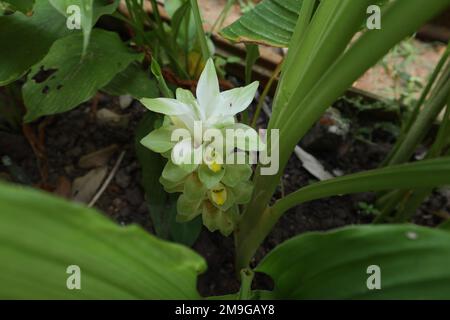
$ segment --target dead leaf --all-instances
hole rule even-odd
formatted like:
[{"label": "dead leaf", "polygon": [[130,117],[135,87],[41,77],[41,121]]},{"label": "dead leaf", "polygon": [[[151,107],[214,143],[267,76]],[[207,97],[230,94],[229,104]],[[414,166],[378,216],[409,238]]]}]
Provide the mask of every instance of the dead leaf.
[{"label": "dead leaf", "polygon": [[88,154],[81,157],[78,163],[79,168],[89,169],[106,165],[111,157],[119,147],[115,144],[114,144],[107,147]]},{"label": "dead leaf", "polygon": [[72,195],[72,199],[75,201],[87,203],[91,200],[101,185],[107,174],[108,170],[106,166],[105,166],[90,170],[86,175],[76,178],[73,184]]}]

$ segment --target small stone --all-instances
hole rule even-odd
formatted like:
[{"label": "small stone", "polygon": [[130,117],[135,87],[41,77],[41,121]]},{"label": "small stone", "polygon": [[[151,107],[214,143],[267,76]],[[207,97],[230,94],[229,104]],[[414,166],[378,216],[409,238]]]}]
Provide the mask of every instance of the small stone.
[{"label": "small stone", "polygon": [[133,100],[133,97],[130,95],[123,95],[119,97],[119,104],[122,110],[123,110],[129,107],[131,104]]},{"label": "small stone", "polygon": [[100,124],[109,125],[107,126],[125,128],[129,125],[128,124],[130,119],[130,115],[121,115],[114,112],[108,109],[103,108],[97,112],[97,119]]}]

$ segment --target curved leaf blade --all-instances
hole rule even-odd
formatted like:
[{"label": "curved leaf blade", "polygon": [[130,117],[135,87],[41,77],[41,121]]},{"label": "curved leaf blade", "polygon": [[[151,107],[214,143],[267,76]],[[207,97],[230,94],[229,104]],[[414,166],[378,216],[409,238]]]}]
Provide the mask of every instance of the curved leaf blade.
[{"label": "curved leaf blade", "polygon": [[115,0],[111,3],[107,1],[103,0],[49,0],[50,3],[62,14],[67,17],[70,17],[75,12],[67,10],[71,6],[76,6],[79,8],[80,18],[80,25],[82,29],[83,33],[83,53],[85,53],[87,49],[90,39],[92,29],[98,20],[102,15],[111,14],[116,10],[119,4],[120,0]]},{"label": "curved leaf blade", "polygon": [[125,70],[115,76],[102,90],[112,95],[131,95],[133,98],[138,99],[145,97],[150,98],[156,98],[159,96],[159,92],[157,84],[154,78],[150,77],[150,72],[145,72],[137,62],[133,62]]},{"label": "curved leaf blade", "polygon": [[33,16],[28,17],[19,12],[6,16],[0,16],[0,43],[3,43],[0,47],[0,86],[6,85],[14,81],[24,75],[29,68],[44,57],[55,40],[69,34],[69,30],[65,26],[65,18],[60,15],[46,0],[36,0]]},{"label": "curved leaf blade", "polygon": [[[205,270],[205,262],[201,257],[186,247],[166,242],[148,234],[138,226],[121,227],[91,209],[56,198],[38,191],[0,183],[0,283],[0,297],[10,299],[195,299],[200,298],[196,288],[196,275]],[[65,272],[69,265],[78,265],[81,270],[81,290],[68,290],[65,284],[69,275]]]},{"label": "curved leaf blade", "polygon": [[264,0],[253,9],[245,14],[235,22],[229,26],[221,30],[220,34],[229,40],[237,42],[247,42],[277,47],[287,47],[298,19],[301,6],[303,0]]},{"label": "curved leaf blade", "polygon": [[[275,282],[274,294],[276,298],[289,299],[447,299],[450,295],[450,234],[444,231],[412,225],[386,225],[384,226],[365,226],[351,227],[325,233],[310,233],[299,236],[285,242],[269,253],[255,270],[271,276]],[[372,264],[380,267],[381,290],[369,290],[367,285],[368,279],[372,273],[367,271]]]},{"label": "curved leaf blade", "polygon": [[406,189],[429,188],[450,184],[450,157],[444,157],[431,160],[424,160],[413,163],[392,166],[363,172],[319,182],[300,189],[277,201],[272,209],[278,216],[295,205],[305,202],[321,198],[338,195],[364,192],[379,191],[398,189]]},{"label": "curved leaf blade", "polygon": [[25,117],[25,121],[32,121],[41,116],[64,112],[72,109],[91,98],[97,91],[109,83],[116,74],[124,70],[132,62],[142,58],[142,54],[132,52],[124,45],[117,34],[102,30],[94,29],[91,36],[91,44],[83,58],[82,53],[82,35],[78,33],[58,40],[54,43],[46,57],[32,68],[23,89],[24,101],[28,111]]}]

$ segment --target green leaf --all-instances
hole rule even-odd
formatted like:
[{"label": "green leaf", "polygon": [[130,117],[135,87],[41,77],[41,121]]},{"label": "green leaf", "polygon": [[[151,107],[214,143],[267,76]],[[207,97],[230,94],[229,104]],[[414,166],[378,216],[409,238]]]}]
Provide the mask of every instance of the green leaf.
[{"label": "green leaf", "polygon": [[83,59],[81,55],[81,34],[75,34],[56,41],[45,58],[33,67],[23,88],[24,101],[28,111],[25,120],[29,122],[41,116],[64,112],[72,109],[91,98],[97,91],[111,81],[115,75],[123,70],[132,62],[141,58],[141,54],[131,52],[121,41],[117,34],[97,29],[92,32],[92,43]]},{"label": "green leaf", "polygon": [[419,162],[393,166],[380,169],[376,169],[319,182],[300,189],[292,193],[276,202],[272,209],[278,216],[290,208],[298,204],[316,199],[338,195],[374,191],[379,191],[397,189],[408,189],[429,188],[450,184],[450,157],[443,157],[438,159],[417,161]]},{"label": "green leaf", "polygon": [[253,9],[245,14],[235,22],[229,26],[221,30],[220,34],[227,39],[237,42],[246,42],[272,46],[277,47],[287,47],[298,19],[299,13],[303,0],[264,0]]},{"label": "green leaf", "polygon": [[83,33],[83,52],[85,54],[89,43],[92,29],[97,21],[102,15],[111,14],[116,10],[120,0],[116,0],[112,3],[110,3],[106,0],[49,0],[50,3],[62,14],[70,19],[75,17],[78,12],[76,11],[68,10],[72,6],[77,6],[80,14],[80,23]]},{"label": "green leaf", "polygon": [[[115,224],[94,210],[62,200],[38,191],[0,184],[0,259],[2,263],[0,267],[0,297],[10,299],[196,299],[200,298],[196,288],[196,276],[205,270],[205,261],[198,255],[186,247],[166,242],[148,234],[138,226],[121,227]],[[70,275],[65,272],[70,265],[78,265],[81,271],[81,290],[67,290],[66,281]]]},{"label": "green leaf", "polygon": [[175,218],[172,221],[170,233],[171,236],[174,241],[183,244],[187,246],[191,246],[195,243],[198,238],[203,226],[202,218],[200,216],[188,222],[183,222],[181,223],[176,221],[176,216],[172,216]]},{"label": "green leaf", "polygon": [[145,135],[156,127],[161,121],[160,116],[151,112],[147,112],[140,122],[136,130],[135,147],[137,156],[142,168],[142,185],[144,188],[151,218],[157,235],[162,238],[167,239],[172,239],[176,241],[190,246],[194,243],[200,233],[202,224],[196,220],[186,223],[181,224],[176,222],[177,208],[177,196],[168,194],[164,189],[160,181],[160,176],[167,161],[161,155],[150,150],[143,146],[140,142]]},{"label": "green leaf", "polygon": [[[447,299],[450,295],[450,234],[444,231],[411,225],[387,225],[385,226],[364,226],[350,227],[326,233],[308,233],[294,238],[283,243],[270,252],[257,267],[256,271],[265,273],[272,277],[275,283],[274,293],[276,298],[280,299]],[[373,265],[380,267],[381,290],[369,290],[366,282],[373,283],[368,279],[374,271],[368,273],[368,268]]]},{"label": "green leaf", "polygon": [[450,220],[448,220],[444,222],[439,225],[438,228],[443,230],[450,231]]},{"label": "green leaf", "polygon": [[145,97],[150,98],[156,98],[159,96],[159,92],[156,81],[150,77],[150,73],[145,72],[141,67],[139,63],[135,62],[129,65],[125,70],[115,76],[102,90],[109,94],[118,96],[125,95],[131,95],[133,98],[138,99]]},{"label": "green leaf", "polygon": [[25,14],[27,14],[31,12],[33,8],[35,1],[33,0],[2,0],[0,3],[5,3],[10,5],[12,10],[16,10],[21,12]]},{"label": "green leaf", "polygon": [[0,48],[0,86],[6,85],[23,76],[29,68],[43,58],[46,54],[54,41],[68,34],[69,32],[65,25],[65,19],[49,4],[47,0],[36,0],[33,16],[28,17],[19,12],[5,16],[0,16]]}]

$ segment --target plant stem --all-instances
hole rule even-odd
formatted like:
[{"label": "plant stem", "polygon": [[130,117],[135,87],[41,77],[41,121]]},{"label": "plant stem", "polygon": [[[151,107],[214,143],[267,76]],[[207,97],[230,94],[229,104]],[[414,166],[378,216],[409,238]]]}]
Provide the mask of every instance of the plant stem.
[{"label": "plant stem", "polygon": [[241,279],[241,288],[239,294],[239,300],[250,300],[252,296],[252,292],[251,287],[254,276],[254,272],[250,269],[246,268],[247,269],[243,269],[240,271]]},{"label": "plant stem", "polygon": [[442,68],[446,62],[450,52],[450,42],[440,59],[438,63],[432,73],[428,82],[414,108],[410,118],[409,119],[405,128],[405,132],[409,130],[416,119],[420,111],[420,109],[429,93],[439,74]]},{"label": "plant stem", "polygon": [[159,11],[158,5],[156,0],[151,0],[151,3],[155,20],[158,26],[159,29],[163,31],[164,29],[163,24]]},{"label": "plant stem", "polygon": [[272,73],[271,77],[267,83],[261,95],[260,95],[253,119],[251,123],[252,128],[256,128],[256,123],[260,115],[261,110],[264,103],[265,99],[269,92],[273,84],[273,83],[280,73],[282,66],[283,62],[281,61],[277,66],[273,73]]},{"label": "plant stem", "polygon": [[173,92],[169,89],[165,80],[162,74],[161,68],[156,60],[157,59],[152,58],[151,66],[151,70],[153,74],[157,80],[160,90],[164,97],[169,98],[174,98]]},{"label": "plant stem", "polygon": [[422,140],[426,134],[430,126],[439,114],[445,105],[448,93],[450,89],[450,78],[447,77],[447,79],[443,86],[436,95],[431,98],[424,109],[419,115],[417,119],[412,126],[407,135],[403,140],[397,151],[392,157],[389,163],[390,165],[397,164],[408,161],[410,157],[414,152],[417,146]]},{"label": "plant stem", "polygon": [[391,161],[394,155],[397,154],[398,150],[403,143],[405,137],[413,124],[416,120],[422,106],[438,76],[446,62],[448,58],[450,51],[450,43],[446,49],[432,73],[428,81],[426,86],[423,90],[419,99],[416,103],[413,110],[406,121],[406,123],[402,129],[401,133],[392,149],[389,154],[382,163],[381,166],[386,166],[387,164],[391,164]]},{"label": "plant stem", "polygon": [[190,0],[192,10],[196,27],[197,34],[198,40],[200,44],[201,49],[203,58],[206,62],[211,56],[207,43],[207,38],[203,29],[203,25],[201,16],[197,0]]},{"label": "plant stem", "polygon": [[216,28],[219,28],[219,30],[222,26],[224,21],[228,15],[230,10],[234,4],[235,2],[235,0],[227,0],[227,2],[225,6],[221,12],[219,16],[215,22],[211,29],[211,35],[215,32]]}]

